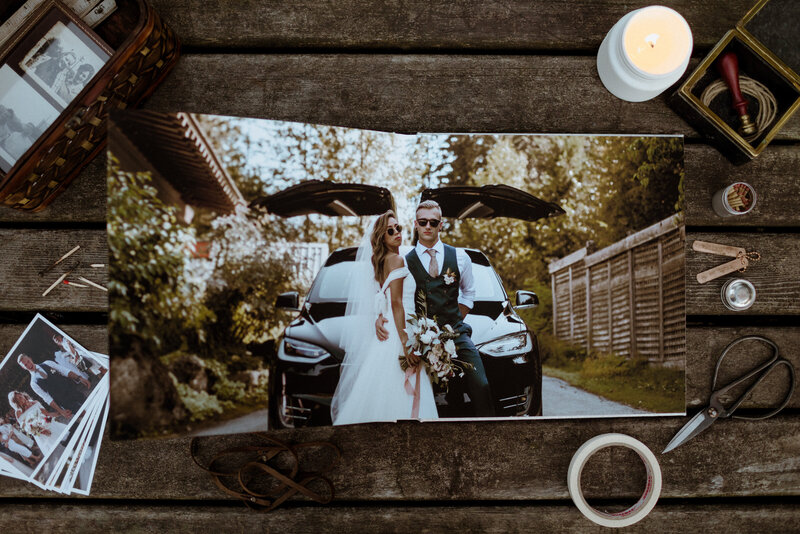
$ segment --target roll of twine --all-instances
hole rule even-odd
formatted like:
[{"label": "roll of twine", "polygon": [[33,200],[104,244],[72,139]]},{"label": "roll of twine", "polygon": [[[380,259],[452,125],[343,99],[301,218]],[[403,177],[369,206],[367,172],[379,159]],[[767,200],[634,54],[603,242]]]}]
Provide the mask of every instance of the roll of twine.
[{"label": "roll of twine", "polygon": [[[755,99],[759,105],[759,109],[755,121],[757,130],[755,134],[748,136],[743,136],[749,143],[765,132],[776,116],[777,112],[777,103],[775,98],[768,88],[761,83],[745,75],[740,75],[740,88],[743,93]],[[705,89],[701,95],[701,100],[704,105],[709,106],[712,101],[721,94],[729,90],[727,85],[721,78],[712,83]]]}]

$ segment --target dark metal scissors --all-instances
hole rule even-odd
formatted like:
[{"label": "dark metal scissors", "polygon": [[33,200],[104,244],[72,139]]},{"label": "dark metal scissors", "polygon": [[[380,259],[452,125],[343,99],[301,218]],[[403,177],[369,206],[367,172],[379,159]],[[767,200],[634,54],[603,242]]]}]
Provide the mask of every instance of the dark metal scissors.
[{"label": "dark metal scissors", "polygon": [[[712,387],[712,392],[708,406],[696,415],[677,432],[662,453],[666,453],[695,437],[706,429],[718,419],[730,417],[755,420],[772,417],[784,408],[792,397],[795,387],[795,373],[793,365],[787,360],[778,356],[779,351],[777,346],[773,341],[761,336],[751,335],[735,340],[724,349],[717,362]],[[790,386],[787,396],[777,408],[765,414],[753,416],[736,416],[732,414],[750,394],[774,369],[782,364],[788,368],[790,375]],[[755,340],[764,342],[772,347],[773,352],[770,358],[742,376],[721,388],[715,390],[717,378],[721,364],[729,350],[737,344],[749,340]],[[720,399],[733,388],[757,376],[755,380],[739,398],[729,407],[724,407]]]}]

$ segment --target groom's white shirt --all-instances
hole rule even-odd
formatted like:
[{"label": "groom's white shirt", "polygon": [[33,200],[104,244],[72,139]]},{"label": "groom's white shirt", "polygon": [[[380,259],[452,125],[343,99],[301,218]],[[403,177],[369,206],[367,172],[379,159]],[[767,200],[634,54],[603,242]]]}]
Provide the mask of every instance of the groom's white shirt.
[{"label": "groom's white shirt", "polygon": [[[466,252],[460,248],[456,248],[457,263],[460,274],[459,291],[458,303],[472,309],[475,296],[474,278],[472,271],[472,263]],[[423,266],[427,273],[431,260],[431,256],[426,252],[427,248],[419,241],[415,247],[415,251]],[[436,244],[432,247],[435,252],[440,271],[444,261],[444,246],[441,240],[438,240]]]}]

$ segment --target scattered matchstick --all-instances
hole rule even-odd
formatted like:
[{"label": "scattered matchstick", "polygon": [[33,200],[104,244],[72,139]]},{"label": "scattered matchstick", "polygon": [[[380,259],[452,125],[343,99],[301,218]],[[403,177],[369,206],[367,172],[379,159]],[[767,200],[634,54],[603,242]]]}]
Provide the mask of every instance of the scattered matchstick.
[{"label": "scattered matchstick", "polygon": [[73,265],[56,280],[42,295],[44,297],[52,291],[55,287],[63,282],[67,276],[77,269],[81,264],[80,260]]},{"label": "scattered matchstick", "polygon": [[47,290],[46,289],[42,295],[42,297],[43,297],[47,296],[54,288],[63,282],[66,277],[68,273],[63,273]]},{"label": "scattered matchstick", "polygon": [[89,286],[82,284],[77,283],[66,280],[64,280],[62,284],[75,286],[78,287],[85,288],[89,287]]},{"label": "scattered matchstick", "polygon": [[87,279],[83,277],[78,277],[78,279],[96,288],[103,290],[103,291],[107,291],[107,289],[106,288]]},{"label": "scattered matchstick", "polygon": [[76,252],[81,248],[79,244],[72,249],[57,260],[47,268],[39,272],[39,276],[42,276],[51,270],[60,263],[67,258]]},{"label": "scattered matchstick", "polygon": [[93,263],[95,264],[90,264],[90,267],[93,268],[101,268],[105,267],[105,264],[101,263]]}]

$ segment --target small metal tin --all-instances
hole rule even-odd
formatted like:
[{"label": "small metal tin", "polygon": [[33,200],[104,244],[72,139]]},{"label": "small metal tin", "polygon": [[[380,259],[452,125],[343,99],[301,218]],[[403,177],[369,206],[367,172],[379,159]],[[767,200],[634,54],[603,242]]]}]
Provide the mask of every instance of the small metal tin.
[{"label": "small metal tin", "polygon": [[752,283],[744,279],[730,279],[722,286],[721,293],[722,301],[726,308],[733,311],[742,311],[751,307],[754,303],[756,299],[756,290]]},{"label": "small metal tin", "polygon": [[721,217],[726,217],[744,215],[752,211],[756,203],[757,197],[754,188],[745,182],[737,182],[717,191],[712,198],[712,207],[717,215]]}]

